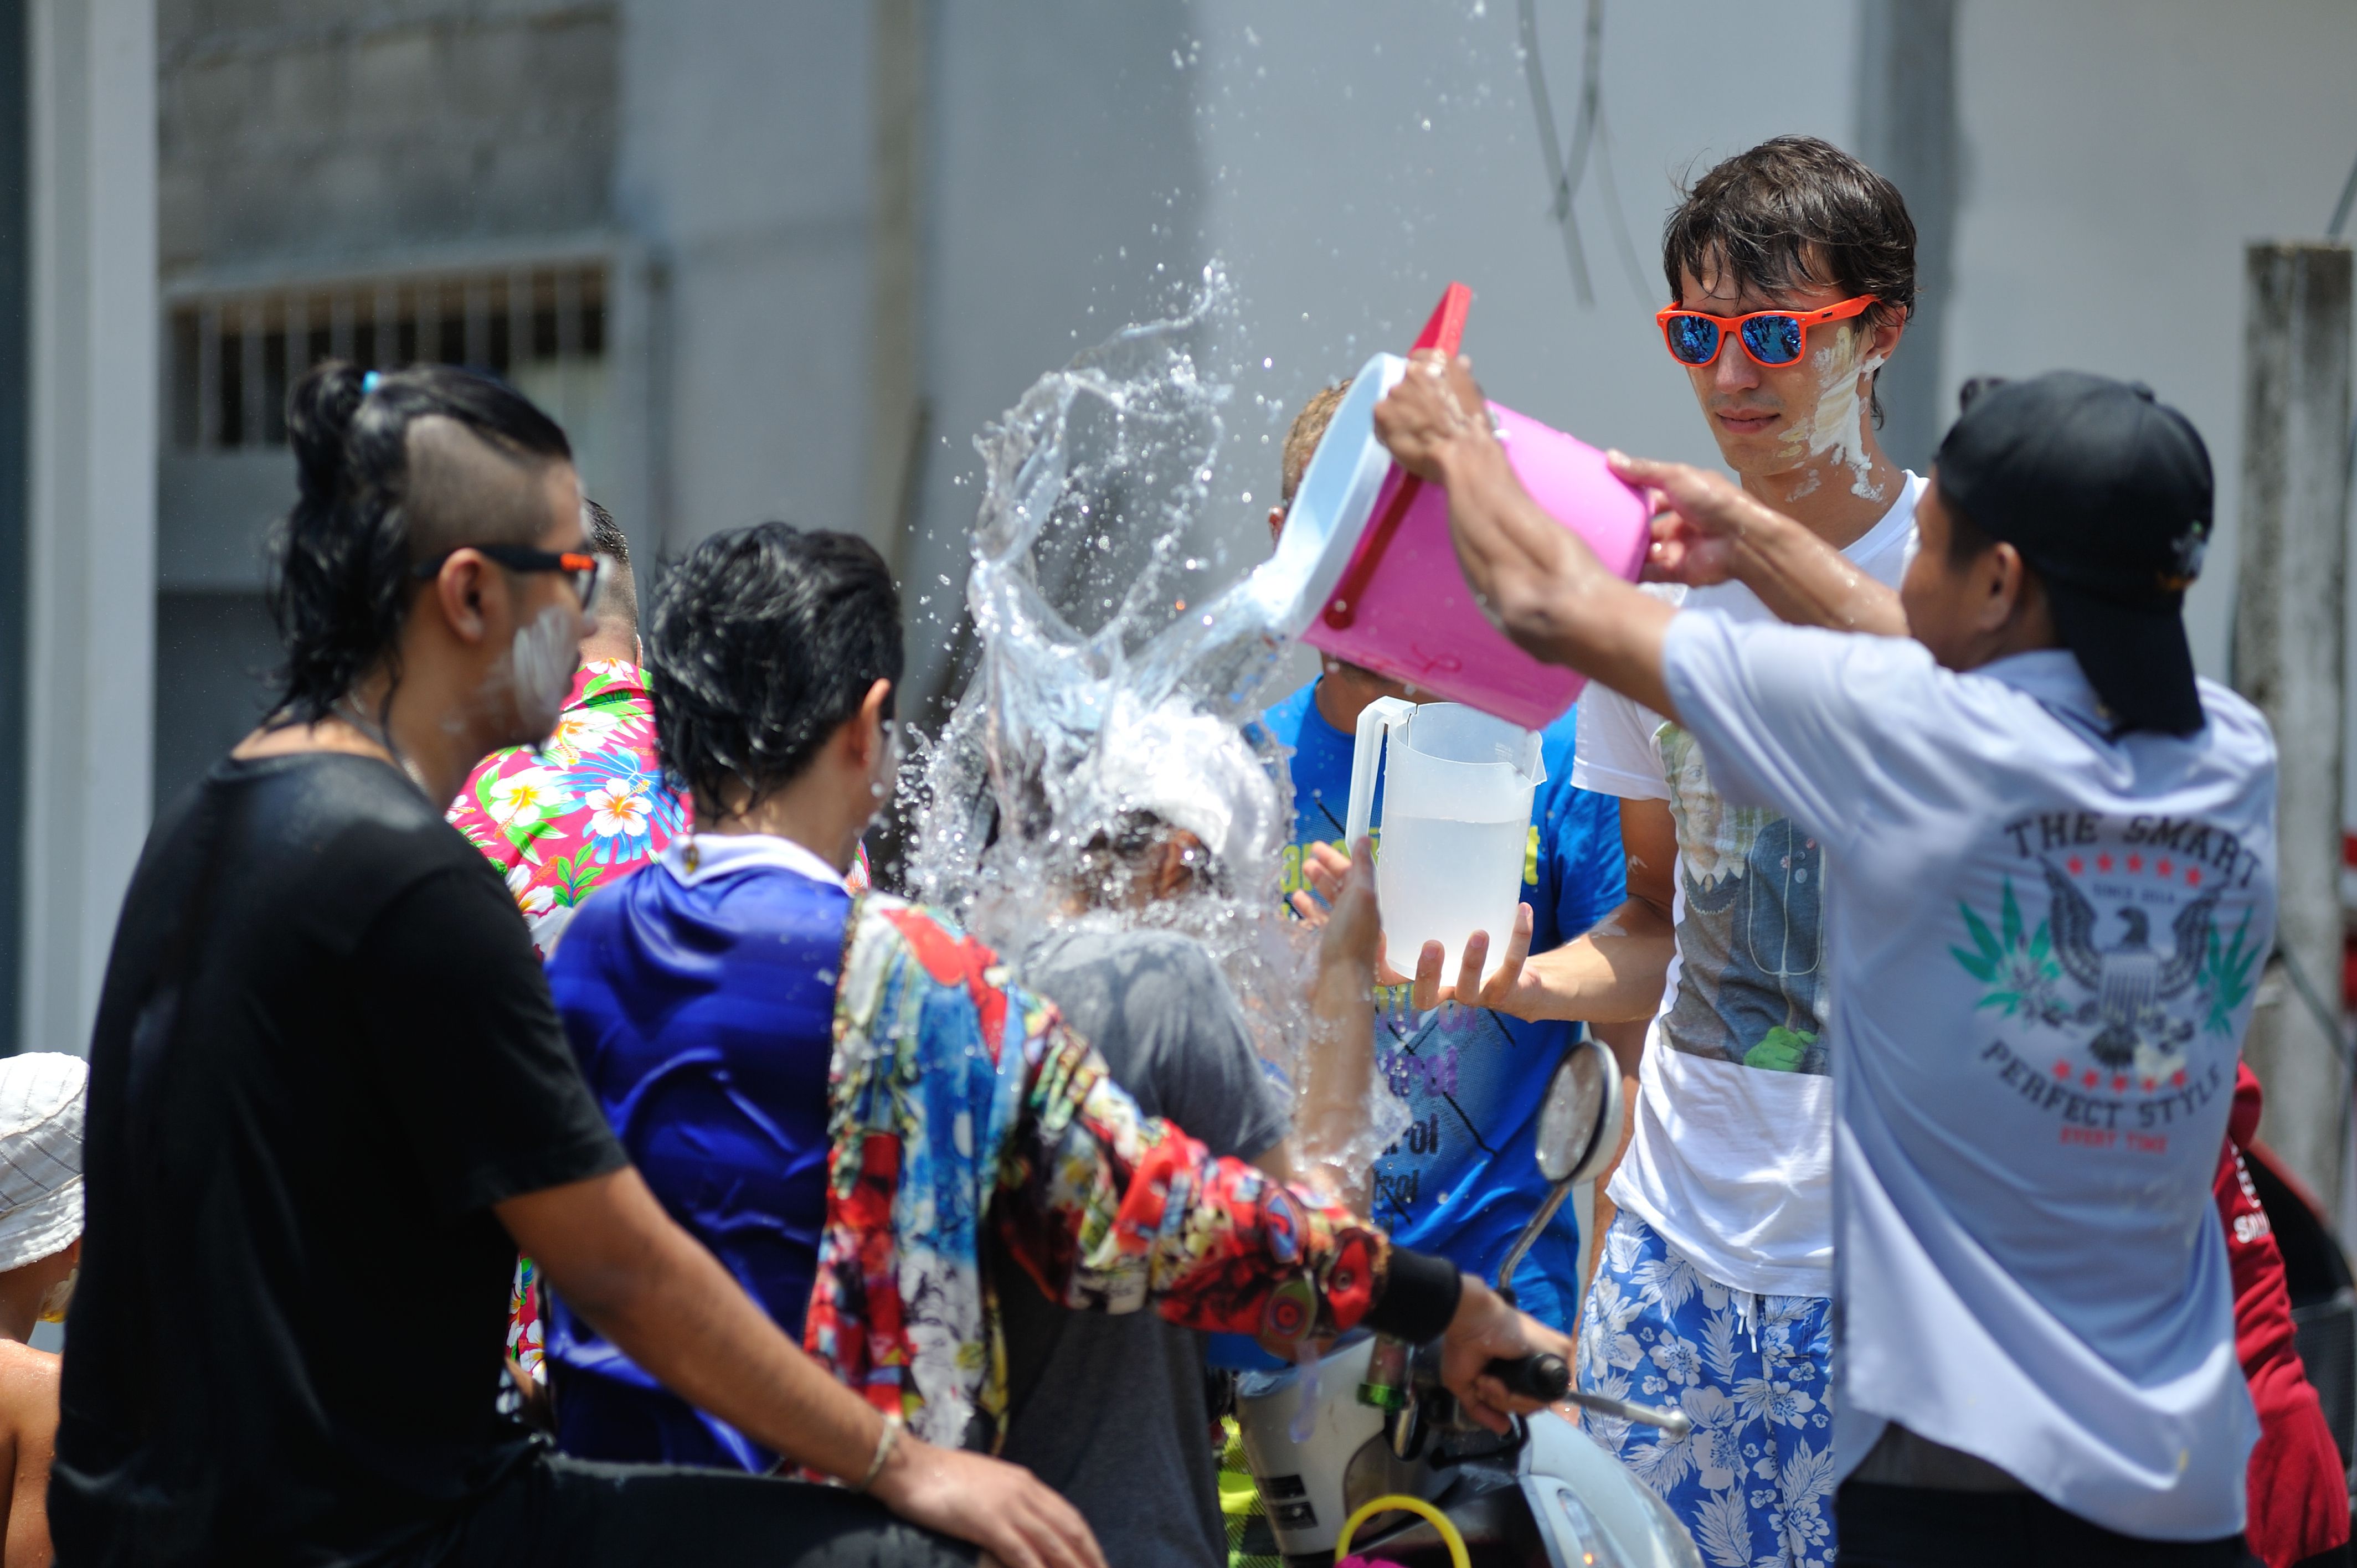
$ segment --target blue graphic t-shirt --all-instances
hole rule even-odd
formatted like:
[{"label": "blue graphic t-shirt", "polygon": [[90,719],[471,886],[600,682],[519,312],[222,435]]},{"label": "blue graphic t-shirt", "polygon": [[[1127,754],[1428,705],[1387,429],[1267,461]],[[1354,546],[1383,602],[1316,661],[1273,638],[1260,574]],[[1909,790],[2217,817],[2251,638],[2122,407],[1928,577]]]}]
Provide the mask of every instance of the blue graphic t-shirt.
[{"label": "blue graphic t-shirt", "polygon": [[[1546,1079],[1576,1036],[1573,1024],[1530,1023],[1484,1009],[1450,1005],[1419,1015],[1410,1007],[1410,986],[1385,987],[1379,996],[1377,1060],[1415,1120],[1375,1166],[1372,1217],[1403,1245],[1442,1255],[1487,1280],[1548,1190],[1534,1159],[1535,1124]],[[1572,787],[1577,714],[1573,711],[1543,732],[1546,779],[1535,791],[1521,897],[1534,910],[1533,952],[1546,951],[1581,934],[1626,897],[1617,800]],[[1308,845],[1343,840],[1355,741],[1318,713],[1313,681],[1268,711],[1263,721],[1275,738],[1293,749],[1294,832],[1285,857],[1284,887],[1288,894],[1308,885],[1301,867]],[[1579,1242],[1577,1220],[1566,1204],[1527,1255],[1513,1281],[1523,1308],[1566,1331],[1576,1310]]]}]

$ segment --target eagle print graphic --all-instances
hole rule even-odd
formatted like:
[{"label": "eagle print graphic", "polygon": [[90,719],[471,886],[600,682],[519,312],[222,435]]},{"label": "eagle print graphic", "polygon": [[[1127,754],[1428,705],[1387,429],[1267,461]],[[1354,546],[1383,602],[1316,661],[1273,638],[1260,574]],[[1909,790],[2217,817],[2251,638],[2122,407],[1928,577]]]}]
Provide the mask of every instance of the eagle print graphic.
[{"label": "eagle print graphic", "polygon": [[2151,947],[2149,912],[2135,905],[2123,905],[2115,911],[2126,928],[2122,940],[2107,948],[2097,945],[2100,917],[2093,904],[2061,869],[2044,858],[2040,862],[2051,897],[2050,915],[2055,960],[2073,981],[2093,993],[2074,1011],[2076,1023],[2100,1025],[2087,1049],[2104,1067],[2118,1069],[2135,1064],[2142,1077],[2166,1076],[2149,1069],[2161,1066],[2194,1033],[2192,1021],[2173,1015],[2158,1004],[2184,992],[2198,977],[2219,895],[2209,891],[2180,908],[2171,923],[2172,948],[2165,957]]},{"label": "eagle print graphic", "polygon": [[[2118,881],[2097,884],[2093,897],[2077,875],[2083,865],[2075,855],[2067,868],[2041,856],[2035,858],[2049,897],[2048,916],[2032,926],[2026,920],[2011,877],[2003,879],[1997,918],[1993,923],[1964,902],[1957,906],[1972,944],[1949,950],[1966,971],[1987,986],[1977,1006],[2073,1037],[2103,1070],[2151,1087],[2171,1082],[2186,1065],[2185,1049],[2198,1032],[2230,1034],[2234,1015],[2249,996],[2261,953],[2252,941],[2250,910],[2230,938],[2219,929],[2220,890],[2207,887],[2171,909],[2120,897]],[[2143,856],[2123,856],[2131,875],[2143,870]],[[2165,936],[2154,924],[2166,919]]]}]

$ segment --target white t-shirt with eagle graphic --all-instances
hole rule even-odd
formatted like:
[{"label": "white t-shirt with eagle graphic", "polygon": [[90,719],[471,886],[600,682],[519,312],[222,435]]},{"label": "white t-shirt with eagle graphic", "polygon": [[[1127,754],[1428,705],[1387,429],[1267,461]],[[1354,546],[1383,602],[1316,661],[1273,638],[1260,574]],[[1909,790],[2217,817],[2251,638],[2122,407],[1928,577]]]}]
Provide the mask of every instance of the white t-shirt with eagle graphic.
[{"label": "white t-shirt with eagle graphic", "polygon": [[1846,1476],[1889,1422],[1993,1463],[2064,1509],[2115,1530],[2150,1539],[2212,1540],[2242,1529],[2244,1473],[2257,1427],[2235,1351],[2228,1264],[2212,1194],[2244,1027],[2276,924],[2275,749],[2262,715],[2222,686],[2201,683],[2206,727],[2189,738],[2138,732],[2117,737],[2075,660],[2061,650],[2018,655],[1962,675],[1939,668],[1920,643],[1687,615],[1673,622],[1664,647],[1668,689],[1727,801],[1775,805],[1823,846],[1835,1159],[1835,1470]]},{"label": "white t-shirt with eagle graphic", "polygon": [[[1673,909],[1675,950],[1641,1064],[1631,1144],[1608,1190],[1616,1203],[1642,1219],[1709,1279],[1749,1293],[1826,1297],[1832,1294],[1832,1094],[1826,1074],[1820,845],[1776,809],[1731,805],[1719,799],[1693,735],[1621,695],[1592,683],[1581,698],[1574,784],[1603,794],[1668,801],[1679,841]],[[1921,479],[1910,474],[1888,513],[1843,553],[1864,574],[1895,589],[1911,553]],[[1690,591],[1668,586],[1651,590],[1675,602],[1747,621],[1774,618],[1749,587],[1731,582]]]}]

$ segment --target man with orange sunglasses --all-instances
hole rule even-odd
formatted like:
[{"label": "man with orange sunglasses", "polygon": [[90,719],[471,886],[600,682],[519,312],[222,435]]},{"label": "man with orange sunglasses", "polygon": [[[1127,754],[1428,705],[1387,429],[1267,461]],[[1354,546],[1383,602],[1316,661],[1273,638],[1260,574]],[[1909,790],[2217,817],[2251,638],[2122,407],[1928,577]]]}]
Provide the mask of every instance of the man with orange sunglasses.
[{"label": "man with orange sunglasses", "polygon": [[[1832,1099],[1827,1069],[1820,844],[1777,811],[1722,800],[1689,732],[1598,683],[1581,700],[1575,785],[1620,798],[1629,899],[1576,942],[1444,988],[1436,957],[1417,973],[1416,1006],[1460,994],[1523,1017],[1599,1023],[1632,1077],[1631,1141],[1598,1206],[1603,1241],[1580,1320],[1578,1377],[1585,1390],[1683,1406],[1696,1429],[1681,1441],[1589,1415],[1589,1432],[1639,1470],[1718,1560],[1823,1565],[1835,1558],[1831,1494]],[[1670,355],[1688,378],[1723,456],[1746,490],[1841,552],[1860,574],[1896,588],[1911,551],[1921,479],[1889,461],[1877,439],[1876,374],[1899,347],[1915,294],[1914,229],[1898,189],[1851,157],[1816,138],[1781,136],[1723,162],[1697,180],[1665,226],[1663,263],[1674,303],[1657,317]],[[1746,621],[1774,618],[1750,589],[1731,580],[1710,587],[1655,589]]]}]

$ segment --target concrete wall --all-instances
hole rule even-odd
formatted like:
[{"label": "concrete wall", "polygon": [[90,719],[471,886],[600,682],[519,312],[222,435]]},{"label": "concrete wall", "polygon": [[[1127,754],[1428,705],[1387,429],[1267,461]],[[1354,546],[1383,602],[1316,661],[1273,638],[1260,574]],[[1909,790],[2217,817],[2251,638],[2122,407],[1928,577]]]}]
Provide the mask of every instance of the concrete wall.
[{"label": "concrete wall", "polygon": [[837,0],[749,5],[738,0],[628,0],[623,8],[619,138],[613,206],[619,222],[645,244],[663,280],[656,318],[660,360],[649,439],[658,453],[651,532],[632,534],[679,550],[714,531],[774,516],[813,526],[860,527],[866,456],[871,41],[867,6]]},{"label": "concrete wall", "polygon": [[36,0],[30,10],[31,370],[26,735],[25,862],[18,1048],[84,1050],[124,891],[144,841],[149,801],[156,387],[155,34],[153,0]]},{"label": "concrete wall", "polygon": [[[185,285],[257,284],[433,263],[525,261],[554,237],[574,251],[609,229],[619,102],[618,5],[541,0],[157,0],[156,24],[158,262],[166,280]],[[262,530],[293,498],[292,464],[283,446],[165,453],[156,474],[158,548],[154,792],[158,805],[178,792],[256,722],[264,700],[261,674],[275,663],[275,636],[259,598]],[[608,344],[615,384],[639,396],[630,354],[644,335],[644,290],[626,256],[616,269]],[[599,452],[601,489],[635,497],[643,489],[643,452]]]},{"label": "concrete wall", "polygon": [[603,224],[608,209],[617,116],[617,5],[563,0],[157,0],[160,244],[167,271],[254,256],[277,263],[450,241],[569,232]]}]

